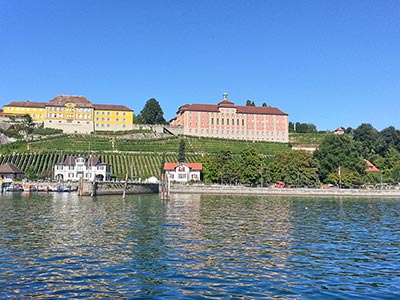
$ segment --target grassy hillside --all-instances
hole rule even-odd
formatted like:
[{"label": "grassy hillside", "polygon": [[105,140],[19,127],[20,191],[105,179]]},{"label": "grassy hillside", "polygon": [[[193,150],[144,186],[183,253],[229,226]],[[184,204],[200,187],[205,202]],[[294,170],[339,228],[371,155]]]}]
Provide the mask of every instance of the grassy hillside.
[{"label": "grassy hillside", "polygon": [[[180,140],[184,139],[186,143],[186,157],[188,162],[200,161],[202,156],[208,154],[219,153],[223,150],[229,150],[234,153],[240,153],[244,148],[249,146],[255,148],[258,152],[268,156],[284,151],[290,151],[289,145],[280,143],[240,141],[211,138],[187,137],[179,137],[173,136],[162,138],[141,138],[130,139],[119,136],[75,135],[58,135],[60,136],[46,137],[35,141],[14,143],[0,147],[0,165],[10,161],[27,174],[31,178],[53,178],[53,164],[63,161],[67,155],[98,155],[103,162],[111,164],[111,175],[121,179],[128,174],[130,178],[146,178],[159,175],[162,161],[176,161]],[[310,146],[318,145],[324,134],[290,134],[291,144],[295,145]]]}]

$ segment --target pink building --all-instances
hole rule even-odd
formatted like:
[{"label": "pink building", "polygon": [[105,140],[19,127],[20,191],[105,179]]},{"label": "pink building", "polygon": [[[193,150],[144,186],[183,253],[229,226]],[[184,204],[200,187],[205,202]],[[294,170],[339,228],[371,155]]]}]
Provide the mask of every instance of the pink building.
[{"label": "pink building", "polygon": [[265,106],[261,107],[249,106],[238,106],[228,100],[228,96],[225,92],[223,100],[216,104],[186,104],[180,107],[175,118],[169,124],[183,127],[183,134],[188,135],[232,139],[279,142],[287,143],[289,141],[288,126],[288,115],[275,107]]}]

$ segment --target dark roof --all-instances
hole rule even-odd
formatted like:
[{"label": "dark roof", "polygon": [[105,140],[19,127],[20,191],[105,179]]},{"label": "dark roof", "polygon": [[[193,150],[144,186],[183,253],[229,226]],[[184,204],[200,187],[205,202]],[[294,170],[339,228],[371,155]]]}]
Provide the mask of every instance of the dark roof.
[{"label": "dark roof", "polygon": [[6,105],[3,106],[14,107],[24,107],[41,108],[45,108],[46,104],[45,102],[40,102],[22,101],[14,101]]},{"label": "dark roof", "polygon": [[86,97],[82,96],[61,95],[58,95],[48,102],[47,106],[58,106],[58,107],[67,105],[65,104],[68,103],[73,103],[77,106],[75,107],[86,108],[91,108],[95,107],[93,105]]},{"label": "dark roof", "polygon": [[11,163],[7,163],[0,166],[0,174],[24,174],[24,172]]},{"label": "dark roof", "polygon": [[133,111],[127,107],[123,105],[119,105],[103,104],[94,104],[95,111],[96,110],[105,110],[122,111]]},{"label": "dark roof", "polygon": [[75,160],[80,157],[86,158],[85,159],[85,164],[86,166],[90,166],[105,165],[105,163],[102,163],[99,157],[97,156],[92,156],[88,157],[82,156],[67,156],[62,164],[62,165],[73,166],[75,165]]}]

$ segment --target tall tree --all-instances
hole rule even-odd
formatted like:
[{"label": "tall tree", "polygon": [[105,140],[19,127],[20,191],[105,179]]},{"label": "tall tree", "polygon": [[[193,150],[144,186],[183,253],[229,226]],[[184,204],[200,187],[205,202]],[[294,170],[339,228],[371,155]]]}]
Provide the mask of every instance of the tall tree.
[{"label": "tall tree", "polygon": [[185,158],[186,148],[185,140],[183,139],[181,139],[179,144],[178,157],[178,162],[181,163],[185,162]]},{"label": "tall tree", "polygon": [[363,123],[353,131],[353,137],[355,141],[359,141],[362,145],[362,154],[365,159],[370,159],[372,155],[376,153],[379,148],[379,146],[380,140],[378,131],[370,124]]},{"label": "tall tree", "polygon": [[262,164],[262,157],[258,154],[254,148],[249,147],[243,150],[240,155],[239,167],[240,169],[240,182],[244,184],[255,184],[260,183],[261,176],[260,173],[260,167]]},{"label": "tall tree", "polygon": [[290,133],[295,132],[295,131],[294,123],[293,122],[289,122],[289,131]]},{"label": "tall tree", "polygon": [[143,109],[140,113],[141,120],[143,124],[165,124],[166,122],[163,115],[164,114],[162,109],[159,103],[155,98],[150,98],[146,103]]},{"label": "tall tree", "polygon": [[246,106],[255,106],[255,102],[250,100],[247,100],[246,102]]},{"label": "tall tree", "polygon": [[271,179],[275,181],[282,181],[290,185],[299,186],[318,186],[320,182],[318,174],[318,161],[314,158],[312,153],[304,151],[290,151],[288,152],[281,152],[276,155],[274,160],[268,165],[268,169],[271,175]]},{"label": "tall tree", "polygon": [[365,174],[366,164],[362,156],[362,147],[361,143],[355,141],[346,135],[336,135],[332,134],[326,136],[318,148],[314,153],[314,157],[319,161],[320,169],[320,178],[324,183],[330,173],[337,173],[339,167],[348,169],[349,171],[353,171],[361,175]]},{"label": "tall tree", "polygon": [[378,151],[380,155],[385,156],[390,148],[394,148],[398,151],[400,152],[400,131],[395,129],[395,127],[391,126],[390,127],[383,129],[380,133],[381,142],[381,147]]}]

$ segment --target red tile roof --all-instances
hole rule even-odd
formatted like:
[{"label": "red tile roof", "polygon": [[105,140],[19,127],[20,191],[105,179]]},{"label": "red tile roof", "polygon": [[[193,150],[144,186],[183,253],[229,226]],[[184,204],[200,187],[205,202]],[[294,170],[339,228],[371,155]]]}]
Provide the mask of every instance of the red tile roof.
[{"label": "red tile roof", "polygon": [[365,171],[368,172],[380,172],[380,170],[374,165],[370,162],[370,161],[366,160],[365,161],[367,165],[367,167]]},{"label": "red tile roof", "polygon": [[275,107],[265,106],[260,107],[252,106],[235,106],[231,101],[225,100],[216,105],[214,104],[186,104],[180,107],[178,112],[191,111],[217,112],[219,112],[219,107],[229,107],[237,109],[237,113],[250,114],[257,114],[280,115],[288,115],[279,109]]},{"label": "red tile roof", "polygon": [[[201,171],[202,169],[202,163],[181,163],[186,166],[187,166],[194,171]],[[164,165],[164,170],[168,171],[172,170],[170,171],[177,169],[175,168],[181,164],[177,162],[171,162],[173,163],[166,162]]]}]

